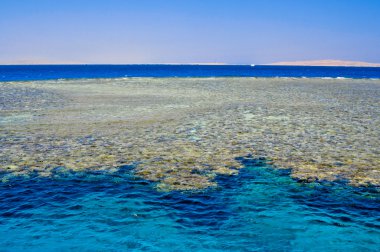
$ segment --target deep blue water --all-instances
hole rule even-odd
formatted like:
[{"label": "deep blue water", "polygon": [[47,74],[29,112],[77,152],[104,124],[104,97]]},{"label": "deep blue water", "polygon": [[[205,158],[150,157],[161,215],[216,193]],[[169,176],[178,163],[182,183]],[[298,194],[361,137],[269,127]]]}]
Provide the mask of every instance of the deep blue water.
[{"label": "deep blue water", "polygon": [[[341,183],[316,182],[307,184],[298,182],[290,178],[288,170],[275,170],[261,160],[245,161],[246,168],[237,176],[218,176],[219,187],[200,192],[159,192],[154,189],[154,184],[133,176],[131,167],[122,167],[117,173],[109,174],[102,172],[74,172],[63,169],[57,169],[54,178],[31,177],[27,178],[10,177],[8,182],[0,184],[0,251],[7,251],[155,251],[380,251],[380,195],[372,188],[354,188]],[[2,174],[3,180],[9,175]]]},{"label": "deep blue water", "polygon": [[380,68],[356,67],[314,67],[292,66],[257,66],[253,67],[249,65],[0,65],[0,81],[12,81],[35,80],[83,78],[104,78],[127,77],[225,77],[229,76],[236,77],[324,77],[338,78],[336,77],[353,78],[380,78]]}]

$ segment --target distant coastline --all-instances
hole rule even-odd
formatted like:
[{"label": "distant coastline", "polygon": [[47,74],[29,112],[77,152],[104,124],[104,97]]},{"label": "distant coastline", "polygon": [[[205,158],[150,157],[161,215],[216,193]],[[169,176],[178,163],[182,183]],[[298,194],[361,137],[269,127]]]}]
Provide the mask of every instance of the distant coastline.
[{"label": "distant coastline", "polygon": [[221,62],[200,62],[178,63],[139,63],[97,63],[89,62],[67,61],[62,61],[36,60],[21,60],[17,61],[0,61],[0,65],[188,65],[211,66],[228,66],[249,65],[253,66],[257,65],[266,66],[329,66],[352,67],[380,67],[380,63],[373,63],[357,61],[330,60],[322,60],[300,61],[284,61],[265,64],[250,64],[244,63],[240,64],[236,64]]},{"label": "distant coastline", "polygon": [[242,65],[240,64],[230,64],[222,62],[208,62],[182,63],[97,63],[89,62],[67,61],[53,61],[35,60],[37,61],[29,60],[26,60],[22,61],[0,61],[0,65]]},{"label": "distant coastline", "polygon": [[332,60],[315,60],[313,61],[290,61],[278,62],[267,64],[265,65],[272,65],[293,66],[333,66],[352,67],[380,67],[380,63],[373,63],[356,61],[352,61]]}]

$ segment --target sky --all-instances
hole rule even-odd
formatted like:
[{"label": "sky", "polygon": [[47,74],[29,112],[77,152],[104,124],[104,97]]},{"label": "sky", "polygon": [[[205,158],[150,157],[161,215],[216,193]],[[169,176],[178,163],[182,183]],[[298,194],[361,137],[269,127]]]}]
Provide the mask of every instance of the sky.
[{"label": "sky", "polygon": [[99,64],[164,63],[204,63],[261,64],[282,61],[333,59],[355,61],[380,62],[380,0],[0,0],[0,64],[19,63],[76,63]]}]

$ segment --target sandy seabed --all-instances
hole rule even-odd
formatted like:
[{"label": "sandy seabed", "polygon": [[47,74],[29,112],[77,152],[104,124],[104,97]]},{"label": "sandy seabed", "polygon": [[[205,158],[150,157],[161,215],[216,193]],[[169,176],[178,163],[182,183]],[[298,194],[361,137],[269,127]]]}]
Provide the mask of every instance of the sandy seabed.
[{"label": "sandy seabed", "polygon": [[124,165],[133,165],[136,175],[152,181],[157,181],[157,190],[190,190],[216,186],[214,179],[217,174],[236,175],[243,166],[236,158],[240,157],[265,159],[279,169],[291,168],[293,177],[303,181],[326,180],[346,180],[354,186],[380,185],[380,80],[261,78],[120,78],[115,79],[91,79],[8,82],[0,82],[0,169],[3,173],[2,179],[4,183],[12,176],[28,176],[33,173],[42,176],[50,176],[59,169],[62,173],[66,170],[99,170],[112,172]]}]

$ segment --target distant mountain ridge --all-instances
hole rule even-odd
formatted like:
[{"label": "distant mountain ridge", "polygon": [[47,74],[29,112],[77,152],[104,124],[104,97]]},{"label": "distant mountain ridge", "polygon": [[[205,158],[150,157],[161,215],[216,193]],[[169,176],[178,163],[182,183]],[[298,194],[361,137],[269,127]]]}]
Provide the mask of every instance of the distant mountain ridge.
[{"label": "distant mountain ridge", "polygon": [[314,60],[312,61],[289,61],[279,62],[268,64],[266,65],[274,65],[295,66],[338,66],[357,67],[380,67],[380,63],[372,63],[356,61],[352,61],[332,60]]}]

